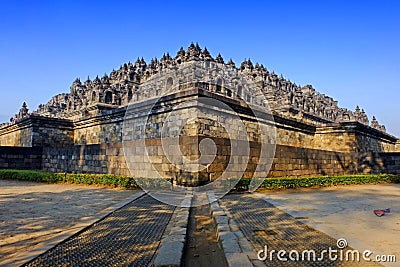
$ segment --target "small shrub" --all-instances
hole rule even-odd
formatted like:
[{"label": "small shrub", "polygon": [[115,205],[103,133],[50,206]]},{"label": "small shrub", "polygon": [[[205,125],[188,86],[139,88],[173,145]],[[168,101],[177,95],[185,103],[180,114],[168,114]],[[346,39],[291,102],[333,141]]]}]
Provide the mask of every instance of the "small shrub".
[{"label": "small shrub", "polygon": [[[135,179],[131,177],[108,174],[86,174],[54,173],[38,171],[24,170],[0,170],[0,179],[9,179],[29,181],[54,183],[59,182],[65,182],[78,184],[101,185],[117,187],[121,187],[129,189],[138,189],[139,187]],[[269,190],[299,188],[322,187],[342,185],[359,184],[371,184],[394,183],[400,183],[400,175],[382,174],[367,174],[365,175],[331,176],[291,178],[266,178],[259,188]],[[250,185],[251,179],[241,179],[236,185],[233,190],[240,191],[247,191]],[[158,179],[145,179],[143,183],[149,188],[158,187],[160,182]]]},{"label": "small shrub", "polygon": [[54,183],[59,182],[65,182],[78,184],[97,185],[101,185],[119,187],[123,187],[129,189],[135,189],[139,188],[134,178],[130,177],[107,174],[86,174],[54,173],[37,171],[25,170],[0,170],[0,179],[8,179],[29,181]]},{"label": "small shrub", "polygon": [[[400,183],[400,175],[382,174],[367,174],[365,175],[332,176],[311,177],[289,178],[266,178],[263,182],[259,188],[264,189],[272,190],[279,189],[302,188],[317,187],[322,187],[342,185],[370,184],[395,183]],[[234,190],[239,191],[244,191],[248,190],[251,179],[241,179],[235,187]]]},{"label": "small shrub", "polygon": [[62,177],[58,174],[38,171],[24,170],[0,170],[0,179],[12,179],[29,181],[40,182],[48,182],[53,183],[58,181],[62,181]]}]

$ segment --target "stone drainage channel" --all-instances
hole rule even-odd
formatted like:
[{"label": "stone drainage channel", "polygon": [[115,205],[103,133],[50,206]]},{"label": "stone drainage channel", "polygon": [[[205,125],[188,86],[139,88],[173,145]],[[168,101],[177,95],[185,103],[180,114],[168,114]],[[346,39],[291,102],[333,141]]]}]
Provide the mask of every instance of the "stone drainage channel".
[{"label": "stone drainage channel", "polygon": [[[288,214],[283,212],[261,198],[251,194],[231,194],[226,196],[218,201],[212,192],[197,198],[208,198],[211,204],[194,208],[177,208],[160,202],[147,195],[142,196],[119,209],[67,239],[22,266],[158,266],[299,266],[347,266],[343,263],[325,261],[319,262],[280,262],[275,259],[271,262],[258,260],[256,251],[263,249],[265,244],[273,248],[290,250],[295,249],[301,251],[305,249],[311,249],[320,250],[336,244],[336,240],[307,226]],[[182,207],[189,207],[192,201],[196,201],[190,194],[182,199]],[[366,262],[359,262],[360,266],[366,266]],[[350,266],[356,266],[354,261]]]}]

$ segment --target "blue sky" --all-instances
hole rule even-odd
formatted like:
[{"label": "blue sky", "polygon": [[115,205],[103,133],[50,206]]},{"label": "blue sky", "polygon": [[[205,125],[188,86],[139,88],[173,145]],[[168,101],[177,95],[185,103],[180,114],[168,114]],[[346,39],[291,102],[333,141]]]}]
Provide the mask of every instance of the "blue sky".
[{"label": "blue sky", "polygon": [[53,95],[69,91],[69,87],[76,77],[84,79],[107,73],[124,63],[143,56],[147,61],[154,57],[161,57],[164,52],[169,52],[174,56],[181,46],[185,48],[192,42],[199,42],[201,47],[206,46],[214,56],[220,52],[225,59],[233,58],[237,65],[245,58],[251,58],[253,62],[260,62],[268,68],[301,85],[312,84],[317,90],[339,100],[339,105],[353,110],[357,104],[366,110],[368,117],[375,115],[380,123],[385,124],[389,133],[400,138],[400,120],[398,108],[400,93],[400,4],[395,1],[201,1],[168,2],[141,1],[1,1],[0,18],[0,121],[6,121],[18,111],[23,101],[27,101],[29,108],[34,111],[40,103],[46,103]]}]

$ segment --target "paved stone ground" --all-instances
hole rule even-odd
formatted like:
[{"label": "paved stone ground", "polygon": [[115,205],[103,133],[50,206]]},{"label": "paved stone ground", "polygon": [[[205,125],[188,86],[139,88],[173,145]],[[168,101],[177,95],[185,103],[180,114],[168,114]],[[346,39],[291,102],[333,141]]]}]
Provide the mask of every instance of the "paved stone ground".
[{"label": "paved stone ground", "polygon": [[[400,254],[400,184],[390,184],[386,185],[365,185],[345,186],[315,189],[290,190],[278,191],[266,191],[259,195],[280,209],[298,218],[305,223],[335,238],[346,238],[350,246],[352,246],[360,250],[368,249],[374,252],[374,255],[396,255],[397,263],[392,264],[386,263],[383,265],[392,266],[399,266]],[[384,209],[391,208],[391,213],[381,217],[374,216],[373,209]]]},{"label": "paved stone ground", "polygon": [[[271,204],[253,194],[231,194],[226,196],[219,201],[221,205],[227,209],[245,236],[257,251],[263,249],[266,244],[268,247],[268,255],[271,250],[283,250],[287,251],[286,258],[291,250],[297,250],[300,254],[306,250],[313,250],[317,253],[316,260],[320,257],[322,250],[331,248],[337,250],[337,240],[307,225],[302,223],[297,219],[275,207]],[[330,261],[326,253],[322,261],[279,261],[275,252],[273,259],[268,258],[264,263],[268,266],[374,266],[377,264],[364,262],[358,262]],[[348,247],[342,251],[352,248]]]},{"label": "paved stone ground", "polygon": [[115,189],[99,188],[91,186],[50,184],[15,181],[0,180],[0,266],[8,265],[13,266],[19,265],[32,255],[35,255],[50,243],[56,243],[63,240],[62,236],[68,232],[71,234],[90,224],[94,216],[101,215],[101,212],[116,205],[122,201],[138,193],[138,191],[121,190]]},{"label": "paved stone ground", "polygon": [[[148,196],[144,196],[132,202],[132,195],[141,196],[137,191],[123,191],[85,186],[42,184],[11,181],[0,181],[0,265],[16,266],[19,262],[16,256],[39,249],[50,240],[60,240],[59,235],[69,231],[72,224],[75,232],[90,224],[94,218],[77,227],[76,220],[83,221],[93,215],[102,218],[105,210],[115,210],[115,207],[130,203],[92,226],[68,239],[34,260],[27,266],[70,266],[74,265],[129,266],[146,266],[154,260],[154,256],[168,222],[171,218],[174,208],[155,200]],[[369,249],[376,253],[396,254],[399,248],[399,207],[400,185],[352,186],[312,190],[291,190],[250,194],[233,194],[225,196],[219,202],[225,213],[218,207],[213,208],[213,215],[219,228],[218,215],[224,215],[234,219],[233,224],[219,229],[234,231],[234,239],[239,241],[238,251],[245,251],[247,255],[254,253],[268,245],[268,251],[281,249],[288,251],[295,249],[299,251],[313,249],[319,252],[330,247],[336,250],[336,240],[341,237],[346,238],[350,246],[360,250]],[[277,262],[276,251],[274,261],[264,261],[269,266],[358,266],[353,263],[325,261],[312,264],[308,262]],[[372,209],[391,208],[391,213],[379,218],[373,214]],[[219,231],[219,239],[226,243],[231,235]],[[263,265],[252,254],[249,258],[254,266]],[[229,266],[235,266],[245,258],[228,260]],[[361,262],[359,266],[371,266],[371,263]],[[238,255],[229,252],[226,256]]]},{"label": "paved stone ground", "polygon": [[174,207],[160,202],[147,195],[145,195],[116,211],[104,219],[79,234],[74,236],[45,253],[26,265],[30,267],[37,266],[148,266],[154,256],[159,244],[164,231],[174,211]]}]

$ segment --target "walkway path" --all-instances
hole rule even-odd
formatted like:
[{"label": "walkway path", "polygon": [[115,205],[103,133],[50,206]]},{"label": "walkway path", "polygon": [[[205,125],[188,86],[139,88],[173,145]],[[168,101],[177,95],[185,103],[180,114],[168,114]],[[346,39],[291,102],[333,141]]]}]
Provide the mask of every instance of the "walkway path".
[{"label": "walkway path", "polygon": [[117,207],[127,199],[133,199],[140,191],[125,190],[102,188],[91,186],[77,185],[36,183],[32,182],[0,180],[0,266],[17,266],[36,256],[73,234],[103,217]]},{"label": "walkway path", "polygon": [[[370,250],[374,252],[374,255],[396,255],[397,263],[386,263],[383,265],[392,266],[399,266],[400,254],[400,184],[389,184],[387,185],[365,185],[343,186],[315,189],[290,190],[278,191],[266,191],[257,195],[282,210],[297,218],[304,223],[329,235],[335,238],[346,238],[349,244],[359,250]],[[378,218],[373,212],[374,209],[385,209],[390,208],[392,212]]]},{"label": "walkway path", "polygon": [[[331,249],[337,249],[337,240],[300,222],[300,221],[253,194],[229,194],[219,201],[221,206],[226,209],[237,224],[244,235],[250,242],[256,251],[264,249],[266,244],[268,248],[268,256],[265,263],[269,266],[375,266],[376,264],[364,262],[343,262],[330,260],[326,253],[323,258],[320,251]],[[278,259],[277,252],[280,250],[285,250],[287,254],[283,257],[288,259],[288,253],[292,250],[298,251],[301,257],[303,251],[313,250],[317,253],[314,261],[312,256],[311,261],[306,257],[307,260],[303,261],[299,260],[295,261],[282,261]],[[272,250],[276,251],[271,258],[269,255]],[[352,248],[348,247],[342,251],[345,251]],[[252,264],[256,263],[253,259]],[[293,254],[293,258],[297,256]],[[322,260],[318,260],[320,256]]]},{"label": "walkway path", "polygon": [[104,219],[77,235],[58,245],[49,251],[35,259],[26,265],[31,267],[36,266],[148,266],[153,258],[160,243],[161,238],[175,208],[159,202],[149,196],[145,195],[116,211]]},{"label": "walkway path", "polygon": [[[174,208],[138,191],[127,191],[72,185],[53,185],[0,180],[0,265],[13,266],[21,264],[45,251],[24,266],[147,266],[154,261],[156,253],[161,259],[173,252],[175,256],[179,251],[166,250],[167,255],[161,253],[160,244],[170,244],[166,241],[186,240],[186,230],[189,213],[183,209],[179,212]],[[312,190],[289,190],[277,192],[230,194],[206,207],[198,207],[190,217],[201,216],[200,224],[190,228],[188,235],[189,247],[185,253],[191,252],[191,238],[196,237],[197,241],[208,236],[200,233],[205,229],[207,233],[212,234],[211,228],[207,228],[211,223],[210,211],[215,221],[219,242],[222,246],[229,266],[373,266],[378,265],[370,262],[362,262],[331,261],[326,252],[322,261],[317,260],[321,255],[321,251],[331,249],[337,250],[337,239],[344,236],[350,245],[343,249],[344,254],[352,248],[360,250],[369,249],[376,253],[382,250],[389,254],[398,254],[399,245],[399,209],[400,185],[367,185]],[[277,253],[280,249],[286,251],[286,259],[290,250],[297,250],[301,256],[302,252],[312,250],[316,251],[316,261],[279,261]],[[372,209],[391,208],[393,212],[379,218],[372,213]],[[256,252],[268,246],[267,258],[264,262],[257,260]],[[197,226],[206,227],[195,233]],[[208,197],[215,200],[215,196],[209,193]],[[217,252],[219,247],[214,247],[211,252]],[[270,259],[271,250],[276,250]],[[201,262],[209,261],[206,256]],[[210,256],[219,254],[208,252]]]}]

